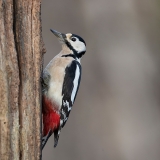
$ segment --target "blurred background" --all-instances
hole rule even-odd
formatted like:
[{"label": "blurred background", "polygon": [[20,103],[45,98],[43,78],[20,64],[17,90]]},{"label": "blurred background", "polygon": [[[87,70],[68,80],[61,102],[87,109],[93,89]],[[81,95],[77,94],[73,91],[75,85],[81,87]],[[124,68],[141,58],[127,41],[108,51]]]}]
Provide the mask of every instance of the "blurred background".
[{"label": "blurred background", "polygon": [[79,35],[85,39],[87,46],[87,51],[82,60],[82,78],[80,88],[74,105],[68,121],[62,130],[57,148],[53,149],[54,141],[53,136],[51,137],[43,151],[43,160],[160,160],[160,51],[160,1],[156,0],[75,0],[70,0],[66,1],[62,0],[42,0],[42,12],[43,38],[47,52],[44,56],[44,66],[57,54],[61,51],[61,47],[58,41],[50,31],[51,28],[64,33],[74,33]]}]

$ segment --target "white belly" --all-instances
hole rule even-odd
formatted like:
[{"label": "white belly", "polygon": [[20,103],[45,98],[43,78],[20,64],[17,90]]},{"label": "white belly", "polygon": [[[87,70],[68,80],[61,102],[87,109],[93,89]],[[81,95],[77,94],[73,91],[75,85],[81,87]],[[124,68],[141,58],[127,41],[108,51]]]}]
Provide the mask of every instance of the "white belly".
[{"label": "white belly", "polygon": [[48,91],[48,96],[51,101],[57,105],[58,109],[60,109],[62,104],[62,83],[54,81],[50,83],[50,87]]},{"label": "white belly", "polygon": [[47,65],[46,69],[49,74],[50,74],[51,78],[49,83],[49,87],[48,92],[47,94],[49,99],[57,105],[58,109],[60,109],[62,105],[62,90],[65,73],[65,70],[68,65],[72,62],[73,58],[68,57],[64,59],[65,58],[58,57],[60,58],[56,57],[55,58],[51,60],[51,62]]}]

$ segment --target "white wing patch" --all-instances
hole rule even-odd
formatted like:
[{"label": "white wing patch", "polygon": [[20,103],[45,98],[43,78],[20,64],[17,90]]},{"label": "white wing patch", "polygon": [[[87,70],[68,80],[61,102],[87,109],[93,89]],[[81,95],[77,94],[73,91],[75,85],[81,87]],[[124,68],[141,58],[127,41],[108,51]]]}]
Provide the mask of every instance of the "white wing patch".
[{"label": "white wing patch", "polygon": [[67,100],[66,103],[63,99],[63,106],[66,107],[67,107],[68,111],[69,112],[72,108],[73,107],[69,106],[69,102]]},{"label": "white wing patch", "polygon": [[74,99],[76,94],[79,81],[80,73],[80,69],[78,65],[76,65],[76,69],[75,78],[73,82],[74,86],[74,87],[72,91],[71,97],[72,105],[74,101]]},{"label": "white wing patch", "polygon": [[74,60],[68,68],[66,68],[66,75],[64,79],[63,89],[62,92],[63,96],[62,101],[62,106],[60,112],[60,116],[61,114],[60,119],[61,119],[60,124],[62,128],[63,128],[66,122],[67,121],[71,110],[77,93],[80,81],[81,73],[80,63],[79,65],[78,62],[75,61]]},{"label": "white wing patch", "polygon": [[63,122],[63,120],[60,120],[60,126],[62,126]]},{"label": "white wing patch", "polygon": [[[67,119],[68,119],[64,110],[62,110],[61,113],[63,116],[63,121],[67,121]],[[69,106],[67,106],[67,109],[68,109]],[[66,107],[66,106],[62,105],[65,107]],[[71,110],[71,109],[70,108],[70,110]],[[61,123],[61,122],[60,121],[60,123]]]}]

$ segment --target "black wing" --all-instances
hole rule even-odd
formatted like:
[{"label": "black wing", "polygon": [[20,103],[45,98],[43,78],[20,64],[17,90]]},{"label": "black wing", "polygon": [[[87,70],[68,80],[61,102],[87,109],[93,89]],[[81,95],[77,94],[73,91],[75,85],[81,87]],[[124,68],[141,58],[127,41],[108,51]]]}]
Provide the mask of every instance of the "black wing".
[{"label": "black wing", "polygon": [[62,126],[63,128],[68,118],[73,104],[77,94],[79,88],[81,77],[81,67],[80,63],[74,60],[75,61],[72,61],[70,65],[65,69],[65,75],[62,90],[62,104],[60,112],[60,127],[55,131],[54,132],[54,147],[56,147],[57,146],[60,133]]},{"label": "black wing", "polygon": [[62,99],[61,115],[60,119],[61,119],[62,128],[64,126],[68,118],[73,104],[77,94],[79,88],[81,77],[81,66],[79,62],[75,61],[73,61],[70,66],[67,67],[65,71],[65,75],[63,84],[62,93],[63,98]]}]

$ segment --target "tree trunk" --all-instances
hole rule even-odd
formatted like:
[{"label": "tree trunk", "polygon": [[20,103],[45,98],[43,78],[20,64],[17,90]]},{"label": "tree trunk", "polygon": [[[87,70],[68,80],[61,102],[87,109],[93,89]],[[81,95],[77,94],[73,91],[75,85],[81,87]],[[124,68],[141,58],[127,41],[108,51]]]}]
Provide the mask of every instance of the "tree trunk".
[{"label": "tree trunk", "polygon": [[0,159],[3,160],[36,160],[40,159],[41,155],[41,148],[40,144],[41,140],[41,97],[40,78],[42,66],[43,46],[42,40],[41,25],[40,8],[41,4],[40,0],[0,0]]}]

